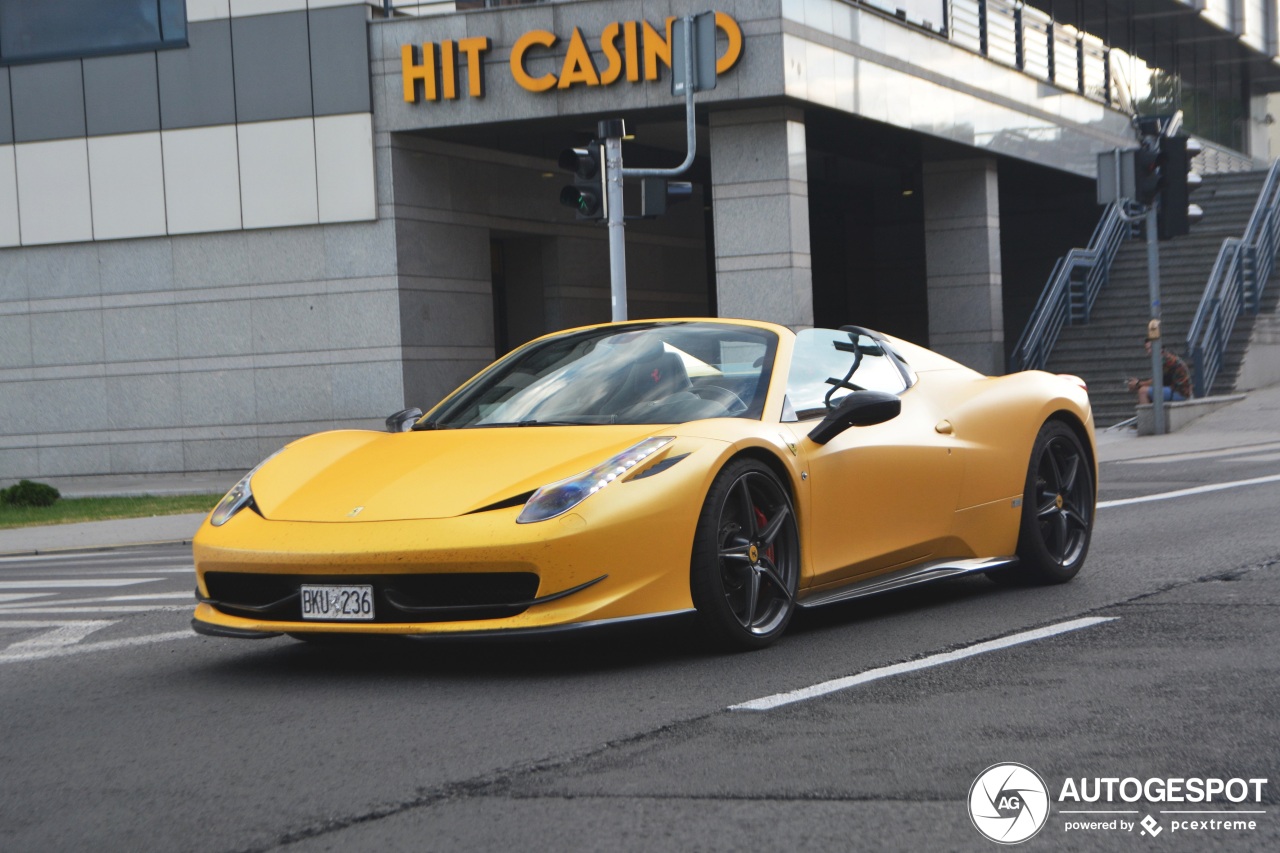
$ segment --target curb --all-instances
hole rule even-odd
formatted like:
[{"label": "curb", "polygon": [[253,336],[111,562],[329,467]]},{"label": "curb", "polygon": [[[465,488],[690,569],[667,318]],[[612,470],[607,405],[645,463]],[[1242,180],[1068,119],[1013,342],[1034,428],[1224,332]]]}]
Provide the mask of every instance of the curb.
[{"label": "curb", "polygon": [[86,553],[161,546],[188,545],[192,543],[192,539],[181,539],[177,540],[160,540],[102,545],[91,545],[61,548],[32,549],[9,551],[0,551],[0,558],[7,558],[46,555]]}]

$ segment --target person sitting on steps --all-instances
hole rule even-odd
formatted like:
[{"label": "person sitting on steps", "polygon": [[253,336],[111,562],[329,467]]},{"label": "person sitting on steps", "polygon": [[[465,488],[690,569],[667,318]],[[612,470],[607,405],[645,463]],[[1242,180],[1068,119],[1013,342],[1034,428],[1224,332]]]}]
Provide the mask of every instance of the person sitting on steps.
[{"label": "person sitting on steps", "polygon": [[[1170,350],[1162,348],[1162,381],[1163,399],[1167,402],[1178,402],[1192,398],[1192,385],[1189,367],[1184,360]],[[1131,377],[1127,381],[1127,389],[1138,394],[1138,403],[1143,405],[1152,404],[1152,379],[1141,380]],[[1145,340],[1145,351],[1149,357],[1152,350],[1152,341]]]}]

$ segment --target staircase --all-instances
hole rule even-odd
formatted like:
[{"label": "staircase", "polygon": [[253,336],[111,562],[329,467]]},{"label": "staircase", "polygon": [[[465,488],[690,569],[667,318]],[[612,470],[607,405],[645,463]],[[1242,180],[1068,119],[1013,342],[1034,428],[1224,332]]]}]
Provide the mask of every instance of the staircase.
[{"label": "staircase", "polygon": [[[1079,375],[1087,382],[1096,424],[1103,428],[1133,417],[1136,397],[1125,388],[1125,378],[1151,376],[1151,361],[1142,347],[1150,314],[1146,241],[1141,238],[1127,241],[1119,248],[1106,286],[1100,291],[1088,324],[1065,327],[1045,367],[1048,372]],[[1224,238],[1242,236],[1267,175],[1265,171],[1208,174],[1192,199],[1204,209],[1204,218],[1191,228],[1191,234],[1159,243],[1163,346],[1186,358],[1186,336]],[[1232,389],[1253,323],[1242,318],[1233,332],[1222,371],[1215,382],[1214,394]]]}]

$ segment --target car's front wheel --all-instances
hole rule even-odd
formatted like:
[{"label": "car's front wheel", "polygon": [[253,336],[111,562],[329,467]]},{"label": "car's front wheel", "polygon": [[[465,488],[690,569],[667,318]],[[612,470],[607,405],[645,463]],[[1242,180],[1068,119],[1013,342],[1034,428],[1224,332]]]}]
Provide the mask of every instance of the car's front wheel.
[{"label": "car's front wheel", "polygon": [[759,649],[775,641],[784,631],[794,610],[799,574],[799,537],[793,506],[786,489],[769,467],[755,460],[743,459],[730,463],[714,480],[701,512],[693,548],[690,579],[692,597],[705,633],[719,646],[739,650]]},{"label": "car's front wheel", "polygon": [[1042,427],[1033,446],[1025,486],[1017,551],[1019,563],[992,576],[996,581],[1017,583],[1052,584],[1067,582],[1078,573],[1088,552],[1093,524],[1095,504],[1092,464],[1075,432],[1063,422],[1051,420]]}]

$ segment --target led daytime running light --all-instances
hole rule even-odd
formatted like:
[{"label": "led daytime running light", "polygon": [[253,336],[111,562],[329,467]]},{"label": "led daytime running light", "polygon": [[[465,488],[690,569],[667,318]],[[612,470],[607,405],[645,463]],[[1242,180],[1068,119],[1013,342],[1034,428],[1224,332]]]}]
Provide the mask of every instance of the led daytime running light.
[{"label": "led daytime running light", "polygon": [[517,518],[517,523],[529,523],[547,520],[564,514],[632,469],[674,441],[674,437],[662,436],[646,439],[618,454],[603,463],[574,476],[540,488],[531,497]]}]

